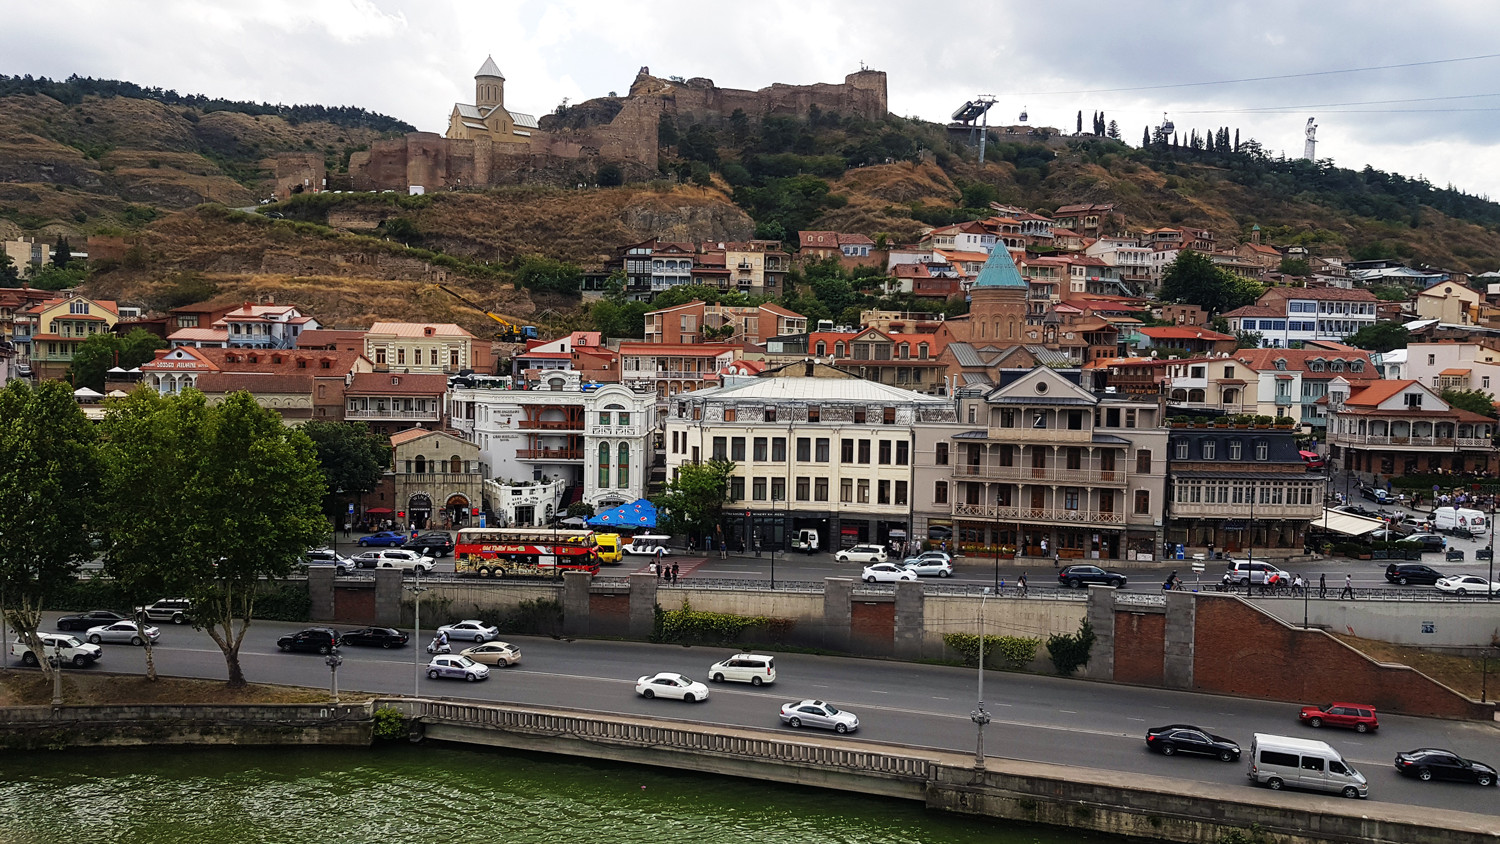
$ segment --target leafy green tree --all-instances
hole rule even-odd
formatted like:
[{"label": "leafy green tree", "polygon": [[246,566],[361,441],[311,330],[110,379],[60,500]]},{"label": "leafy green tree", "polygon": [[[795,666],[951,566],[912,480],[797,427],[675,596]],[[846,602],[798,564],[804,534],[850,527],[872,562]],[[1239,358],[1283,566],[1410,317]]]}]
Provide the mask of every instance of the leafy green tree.
[{"label": "leafy green tree", "polygon": [[1343,339],[1346,344],[1370,351],[1381,353],[1408,347],[1409,335],[1406,327],[1394,322],[1378,322],[1364,327]]},{"label": "leafy green tree", "polygon": [[1494,396],[1488,392],[1479,389],[1465,390],[1454,388],[1449,388],[1441,391],[1440,398],[1455,408],[1468,411],[1492,418],[1497,416]]},{"label": "leafy green tree", "polygon": [[1394,302],[1403,302],[1410,298],[1408,291],[1402,287],[1395,285],[1377,288],[1372,291],[1376,298],[1381,301]]},{"label": "leafy green tree", "polygon": [[1194,304],[1204,308],[1211,316],[1253,303],[1264,290],[1258,283],[1238,277],[1212,262],[1208,255],[1185,249],[1164,271],[1159,295],[1161,300]]},{"label": "leafy green tree", "polygon": [[729,118],[732,142],[737,147],[744,147],[750,137],[750,121],[743,109],[735,108]]},{"label": "leafy green tree", "polygon": [[981,182],[975,182],[967,185],[962,188],[960,199],[960,204],[965,208],[988,208],[990,203],[998,201],[1000,192],[992,185]]},{"label": "leafy green tree", "polygon": [[412,244],[421,242],[423,236],[421,231],[413,221],[406,217],[391,217],[380,224],[379,229],[386,238],[398,241],[408,246]]},{"label": "leafy green tree", "polygon": [[531,255],[516,260],[514,282],[517,287],[537,292],[571,296],[579,295],[583,276],[581,269],[575,264],[541,256]]},{"label": "leafy green tree", "polygon": [[1285,257],[1280,262],[1278,266],[1278,272],[1283,274],[1300,277],[1312,276],[1312,269],[1310,264],[1306,259]]},{"label": "leafy green tree", "polygon": [[1262,334],[1258,332],[1248,331],[1235,331],[1236,343],[1236,349],[1252,349],[1261,348],[1264,339]]},{"label": "leafy green tree", "polygon": [[69,378],[75,387],[88,387],[95,390],[103,391],[107,370],[116,366],[129,370],[153,359],[155,350],[165,347],[165,341],[150,332],[137,328],[124,337],[110,333],[91,336],[81,344],[75,352],[69,368]]},{"label": "leafy green tree", "polygon": [[88,271],[80,262],[69,266],[60,266],[54,263],[48,263],[38,267],[29,267],[27,273],[28,281],[32,287],[44,290],[63,290],[78,286],[86,280]]},{"label": "leafy green tree", "polygon": [[[95,428],[84,416],[68,384],[46,380],[34,388],[15,380],[0,395],[0,593],[5,596],[3,620],[36,655],[45,653],[37,634],[43,603],[72,580],[80,564],[92,555],[89,534],[92,502],[99,484],[100,469]],[[50,674],[46,659],[38,662]]]},{"label": "leafy green tree", "polygon": [[590,518],[596,515],[594,506],[590,502],[579,501],[569,505],[566,511],[566,516],[571,517],[575,517]]},{"label": "leafy green tree", "polygon": [[325,483],[324,511],[338,516],[342,503],[341,496],[355,496],[372,492],[380,480],[390,460],[389,437],[371,431],[367,424],[360,422],[336,422],[311,419],[300,429],[312,440]]},{"label": "leafy green tree", "polygon": [[735,473],[736,464],[722,460],[712,460],[701,464],[686,464],[680,467],[678,475],[653,502],[664,517],[663,528],[670,533],[688,535],[696,538],[710,534],[719,523],[727,497],[730,477]]}]

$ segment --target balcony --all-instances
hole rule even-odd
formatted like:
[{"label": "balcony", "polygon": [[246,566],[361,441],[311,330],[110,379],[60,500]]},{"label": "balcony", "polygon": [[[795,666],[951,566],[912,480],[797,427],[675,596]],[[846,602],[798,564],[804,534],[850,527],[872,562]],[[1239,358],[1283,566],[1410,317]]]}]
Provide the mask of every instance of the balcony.
[{"label": "balcony", "polygon": [[987,504],[976,504],[954,503],[952,507],[952,516],[1006,522],[1047,522],[1067,524],[1100,525],[1124,525],[1125,519],[1123,512],[1106,512],[1076,509],[1023,507]]},{"label": "balcony", "polygon": [[991,441],[1031,444],[1060,443],[1092,444],[1093,432],[1084,428],[1077,430],[1062,428],[1034,428],[1018,426],[1014,427],[990,427],[988,437]]},{"label": "balcony", "polygon": [[519,429],[532,430],[563,431],[582,431],[585,427],[582,419],[570,420],[539,420],[523,419],[518,422]]},{"label": "balcony", "polygon": [[408,410],[374,409],[363,409],[361,410],[346,410],[344,414],[345,421],[377,421],[381,420],[423,422],[436,422],[441,420],[441,410],[424,411]]},{"label": "balcony", "polygon": [[1084,468],[1072,469],[1056,465],[1044,467],[1017,465],[982,465],[960,464],[954,466],[954,477],[961,479],[1012,481],[1020,482],[1041,481],[1078,485],[1089,484],[1104,484],[1124,487],[1127,481],[1126,474],[1123,470],[1104,470],[1096,468]]},{"label": "balcony", "polygon": [[1347,446],[1368,446],[1401,448],[1448,449],[1464,448],[1487,449],[1494,447],[1490,438],[1417,436],[1404,436],[1334,433],[1330,439],[1331,443]]},{"label": "balcony", "polygon": [[534,448],[532,449],[518,449],[515,457],[519,460],[552,461],[583,461],[583,449],[555,448]]},{"label": "balcony", "polygon": [[1169,507],[1171,518],[1226,518],[1249,519],[1253,511],[1253,519],[1317,519],[1323,517],[1324,507],[1322,501],[1312,504],[1255,504],[1252,508],[1249,504],[1207,503],[1171,503]]}]

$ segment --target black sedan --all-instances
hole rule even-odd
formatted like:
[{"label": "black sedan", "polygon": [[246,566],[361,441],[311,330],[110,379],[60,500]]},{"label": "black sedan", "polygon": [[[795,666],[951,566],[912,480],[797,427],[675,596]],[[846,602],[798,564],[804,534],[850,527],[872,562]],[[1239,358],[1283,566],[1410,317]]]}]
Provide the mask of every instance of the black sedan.
[{"label": "black sedan", "polygon": [[1095,584],[1106,585],[1122,589],[1127,584],[1127,576],[1121,573],[1108,571],[1094,565],[1070,565],[1059,570],[1058,579],[1061,586],[1073,588],[1080,588],[1087,584]]},{"label": "black sedan", "polygon": [[1393,563],[1388,565],[1385,571],[1385,579],[1389,582],[1401,585],[1417,584],[1434,585],[1445,576],[1441,573],[1425,565],[1417,563]]},{"label": "black sedan", "polygon": [[376,646],[388,649],[406,645],[409,639],[408,634],[393,628],[383,627],[368,627],[341,633],[340,638],[342,645]]},{"label": "black sedan", "polygon": [[454,541],[448,533],[440,531],[430,531],[408,540],[400,547],[437,558],[444,557],[451,553],[454,547]]},{"label": "black sedan", "polygon": [[1231,740],[1208,732],[1200,727],[1184,724],[1173,724],[1149,730],[1145,739],[1148,749],[1169,756],[1179,753],[1188,753],[1211,756],[1225,762],[1233,762],[1239,760],[1241,752],[1240,747]]},{"label": "black sedan", "polygon": [[108,625],[121,620],[129,620],[129,617],[110,611],[96,610],[78,614],[60,617],[56,623],[57,630],[85,631],[95,626]]},{"label": "black sedan", "polygon": [[1408,752],[1398,753],[1395,757],[1395,769],[1403,775],[1415,777],[1421,781],[1446,780],[1473,783],[1483,786],[1495,785],[1497,781],[1496,769],[1486,764],[1464,758],[1449,750],[1430,748],[1420,748]]}]

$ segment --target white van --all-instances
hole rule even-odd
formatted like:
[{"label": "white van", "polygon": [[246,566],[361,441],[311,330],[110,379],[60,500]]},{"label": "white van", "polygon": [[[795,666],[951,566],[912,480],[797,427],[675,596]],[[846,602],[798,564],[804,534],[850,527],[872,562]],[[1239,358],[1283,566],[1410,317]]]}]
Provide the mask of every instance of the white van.
[{"label": "white van", "polygon": [[1488,526],[1485,514],[1478,510],[1458,507],[1443,507],[1434,511],[1432,518],[1434,527],[1437,532],[1450,532],[1456,529],[1466,529],[1477,535],[1488,531]]},{"label": "white van", "polygon": [[654,555],[658,552],[664,556],[670,555],[671,551],[668,544],[672,538],[667,535],[638,534],[628,540],[628,544],[624,545],[622,549],[623,553],[635,555]]},{"label": "white van", "polygon": [[774,683],[776,678],[774,657],[766,655],[741,653],[732,656],[711,666],[709,672],[709,679],[714,682],[742,682],[757,686]]},{"label": "white van", "polygon": [[1335,750],[1321,741],[1255,733],[1252,741],[1248,776],[1253,784],[1262,784],[1274,790],[1289,787],[1336,793],[1348,798],[1368,798],[1367,780]]},{"label": "white van", "polygon": [[796,533],[793,543],[793,548],[810,554],[817,551],[819,547],[819,536],[817,530],[807,529],[800,529]]}]

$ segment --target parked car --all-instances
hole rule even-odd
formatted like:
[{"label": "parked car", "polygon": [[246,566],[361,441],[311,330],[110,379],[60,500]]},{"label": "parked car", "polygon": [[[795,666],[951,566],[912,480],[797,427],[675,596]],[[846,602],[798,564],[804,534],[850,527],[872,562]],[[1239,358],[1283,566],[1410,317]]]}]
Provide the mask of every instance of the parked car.
[{"label": "parked car", "polygon": [[366,627],[340,633],[340,644],[354,646],[376,646],[386,649],[405,646],[409,640],[409,635],[402,631],[387,627]]},{"label": "parked car", "polygon": [[780,709],[779,715],[781,722],[792,728],[804,726],[831,729],[840,734],[856,731],[859,725],[858,718],[852,713],[820,700],[809,699],[785,704]]},{"label": "parked car", "polygon": [[1484,594],[1488,592],[1500,593],[1500,582],[1491,582],[1482,577],[1471,575],[1443,577],[1434,584],[1439,591],[1463,596],[1471,593]]},{"label": "parked car", "polygon": [[95,626],[111,624],[117,621],[127,620],[127,616],[107,610],[97,610],[61,617],[56,622],[56,629],[66,631],[85,631]]},{"label": "parked car", "polygon": [[408,538],[406,534],[394,531],[379,531],[359,538],[356,544],[361,547],[399,547],[405,544]]},{"label": "parked car", "polygon": [[1080,588],[1087,584],[1098,584],[1111,586],[1117,588],[1124,588],[1127,583],[1126,575],[1116,572],[1108,571],[1093,565],[1081,564],[1063,567],[1058,574],[1059,584],[1065,587]]},{"label": "parked car", "polygon": [[947,552],[938,550],[923,551],[915,557],[921,560],[938,560],[952,564],[952,557]]},{"label": "parked car", "polygon": [[1382,514],[1378,511],[1355,504],[1346,504],[1331,509],[1337,512],[1343,512],[1368,518],[1383,518]]},{"label": "parked car", "polygon": [[1393,494],[1382,488],[1367,486],[1362,486],[1359,491],[1362,498],[1375,502],[1380,505],[1391,505],[1396,503],[1396,498]]},{"label": "parked car", "polygon": [[471,640],[477,644],[481,644],[494,638],[498,635],[498,628],[478,620],[470,619],[451,624],[439,626],[437,630],[437,634],[446,634],[450,639]]},{"label": "parked car", "polygon": [[709,671],[710,680],[714,682],[744,682],[756,686],[775,682],[776,672],[774,656],[740,653],[712,665]]},{"label": "parked car", "polygon": [[322,566],[332,566],[337,574],[349,574],[357,567],[354,561],[349,557],[339,554],[336,550],[328,548],[311,549],[303,556],[302,565],[306,568]]},{"label": "parked car", "polygon": [[[102,656],[102,650],[97,644],[85,643],[70,635],[55,634],[38,631],[37,635],[44,651],[45,658],[51,663],[55,664],[60,656],[61,660],[76,667],[81,668],[98,661]],[[39,662],[37,657],[23,641],[13,641],[10,650],[11,656],[20,659],[25,666],[37,666]]]},{"label": "parked car", "polygon": [[97,626],[89,629],[85,637],[87,641],[97,645],[106,642],[126,643],[142,647],[147,639],[153,643],[159,639],[159,629],[149,625],[142,630],[135,621],[124,620],[110,624]]},{"label": "parked car", "polygon": [[906,559],[903,564],[904,568],[919,576],[934,576],[945,578],[952,576],[953,568],[950,562],[935,558],[924,558],[916,557]]},{"label": "parked car", "polygon": [[671,555],[671,550],[668,544],[672,538],[668,535],[646,534],[638,534],[628,540],[622,549],[623,553],[635,555],[649,555],[653,556],[659,553],[664,556]]},{"label": "parked car", "polygon": [[278,648],[284,652],[297,651],[329,654],[340,645],[340,636],[334,629],[323,627],[312,627],[279,638],[277,642]]},{"label": "parked car", "polygon": [[635,689],[638,694],[648,699],[659,697],[673,698],[691,702],[707,700],[709,692],[706,685],[678,673],[664,672],[653,675],[642,676],[638,679]]},{"label": "parked car", "polygon": [[1433,585],[1446,576],[1441,573],[1423,564],[1417,563],[1392,563],[1385,569],[1385,579],[1389,582],[1401,585],[1420,584]]},{"label": "parked car", "polygon": [[169,621],[174,624],[181,624],[188,623],[191,619],[191,603],[186,599],[162,599],[148,606],[136,608],[137,617],[152,621]]},{"label": "parked car", "polygon": [[518,647],[501,641],[494,641],[474,646],[462,651],[462,655],[482,664],[503,667],[509,667],[520,661],[521,655]]},{"label": "parked car", "polygon": [[401,547],[438,559],[451,553],[454,547],[454,542],[450,534],[440,531],[431,531],[420,534],[416,538],[406,540]]},{"label": "parked car", "polygon": [[1308,469],[1320,469],[1324,468],[1326,464],[1324,459],[1315,452],[1304,450],[1300,450],[1299,455]]},{"label": "parked car", "polygon": [[1298,719],[1312,727],[1331,726],[1351,728],[1360,733],[1370,732],[1378,729],[1378,718],[1374,707],[1367,704],[1336,702],[1322,706],[1305,706],[1300,711]]},{"label": "parked car", "polygon": [[434,680],[442,678],[459,679],[475,682],[487,679],[489,675],[489,667],[461,654],[455,654],[433,656],[427,668],[427,677]]},{"label": "parked car", "polygon": [[1148,730],[1145,739],[1148,749],[1169,756],[1179,753],[1186,753],[1213,756],[1224,762],[1234,762],[1240,758],[1241,751],[1238,745],[1231,740],[1211,733],[1200,727],[1184,724],[1173,724]]},{"label": "parked car", "polygon": [[912,581],[917,580],[917,574],[909,569],[897,565],[893,563],[877,563],[872,565],[865,566],[862,571],[861,577],[866,583]]},{"label": "parked car", "polygon": [[1276,574],[1278,582],[1292,583],[1292,574],[1272,564],[1251,560],[1231,560],[1227,565],[1225,574],[1223,579],[1225,583],[1246,586],[1252,583],[1259,585],[1265,583],[1272,573]]},{"label": "parked car", "polygon": [[398,568],[404,571],[414,571],[421,574],[431,573],[434,563],[433,558],[405,549],[381,549],[363,552],[352,558],[358,568]]},{"label": "parked car", "polygon": [[1414,533],[1405,537],[1402,541],[1422,543],[1424,552],[1441,551],[1446,548],[1446,539],[1438,534],[1432,533]]},{"label": "parked car", "polygon": [[837,552],[835,556],[837,562],[885,563],[888,558],[887,550],[884,546],[869,544],[860,544]]},{"label": "parked car", "polygon": [[1396,754],[1394,762],[1396,770],[1406,776],[1411,776],[1423,781],[1444,780],[1473,783],[1483,786],[1494,786],[1497,781],[1497,770],[1492,766],[1462,757],[1452,751],[1433,748],[1421,748]]},{"label": "parked car", "polygon": [[1404,541],[1411,532],[1400,528],[1388,528],[1378,529],[1366,535],[1371,541],[1389,542]]}]

